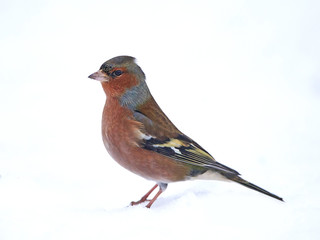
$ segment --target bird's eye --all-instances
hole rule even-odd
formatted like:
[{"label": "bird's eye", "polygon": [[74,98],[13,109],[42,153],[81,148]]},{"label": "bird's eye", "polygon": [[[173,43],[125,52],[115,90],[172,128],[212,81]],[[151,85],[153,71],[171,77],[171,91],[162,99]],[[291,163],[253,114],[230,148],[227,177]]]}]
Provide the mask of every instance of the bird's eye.
[{"label": "bird's eye", "polygon": [[111,75],[113,77],[117,77],[121,75],[122,75],[123,72],[120,70],[116,70],[112,72]]}]

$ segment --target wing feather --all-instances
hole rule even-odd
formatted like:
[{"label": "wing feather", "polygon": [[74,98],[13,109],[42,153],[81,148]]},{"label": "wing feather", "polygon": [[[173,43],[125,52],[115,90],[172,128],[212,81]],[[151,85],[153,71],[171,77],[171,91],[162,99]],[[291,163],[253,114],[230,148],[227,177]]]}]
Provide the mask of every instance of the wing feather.
[{"label": "wing feather", "polygon": [[[166,126],[162,124],[168,124],[168,122],[162,120],[158,122],[156,119],[152,119],[147,116],[140,110],[134,112],[134,116],[136,120],[142,123],[141,133],[141,147],[147,150],[153,151],[168,157],[174,160],[190,165],[196,166],[201,168],[215,170],[221,172],[227,173],[233,175],[240,175],[238,172],[218,162],[204,149],[198,144],[190,138],[185,135],[175,128],[175,126],[170,128],[176,131],[169,134],[165,134],[167,133]],[[148,131],[148,130],[152,128],[152,131]],[[158,131],[154,130],[158,128]]]}]

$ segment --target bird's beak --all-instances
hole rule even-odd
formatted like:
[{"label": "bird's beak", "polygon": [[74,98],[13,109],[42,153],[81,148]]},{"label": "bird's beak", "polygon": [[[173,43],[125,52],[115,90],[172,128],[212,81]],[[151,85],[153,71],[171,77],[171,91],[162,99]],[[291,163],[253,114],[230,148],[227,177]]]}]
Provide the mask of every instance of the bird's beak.
[{"label": "bird's beak", "polygon": [[109,81],[109,76],[101,70],[98,71],[94,73],[89,76],[88,77],[95,80],[100,81],[106,82]]}]

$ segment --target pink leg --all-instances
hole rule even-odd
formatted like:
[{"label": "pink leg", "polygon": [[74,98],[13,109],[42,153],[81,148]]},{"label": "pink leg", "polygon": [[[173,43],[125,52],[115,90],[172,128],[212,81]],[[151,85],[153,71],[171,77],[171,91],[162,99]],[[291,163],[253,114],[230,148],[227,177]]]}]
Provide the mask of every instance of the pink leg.
[{"label": "pink leg", "polygon": [[159,190],[152,200],[150,200],[150,202],[145,206],[148,208],[150,208],[155,201],[163,191],[160,187]]},{"label": "pink leg", "polygon": [[[159,196],[160,194],[166,190],[168,184],[166,183],[157,183],[153,188],[142,197],[139,201],[135,202],[131,202],[131,206],[136,205],[142,203],[146,201],[151,201],[145,206],[148,208],[150,208],[155,201]],[[157,186],[159,186],[159,190],[153,198],[154,199],[150,200],[147,199],[151,193],[155,190]]]},{"label": "pink leg", "polygon": [[131,206],[136,205],[137,205],[146,201],[150,201],[148,200],[147,199],[151,193],[155,190],[158,185],[157,183],[153,188],[144,195],[140,200],[135,202],[136,201],[132,201],[130,204]]}]

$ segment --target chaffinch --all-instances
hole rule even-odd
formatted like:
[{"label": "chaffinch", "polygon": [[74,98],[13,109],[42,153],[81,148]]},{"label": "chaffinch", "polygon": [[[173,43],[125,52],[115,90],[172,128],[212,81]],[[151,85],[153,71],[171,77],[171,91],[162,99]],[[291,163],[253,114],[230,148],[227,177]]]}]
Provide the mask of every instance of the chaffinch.
[{"label": "chaffinch", "polygon": [[[111,59],[102,64],[99,70],[88,77],[100,81],[107,97],[102,116],[102,133],[104,145],[109,153],[120,165],[136,174],[148,179],[156,182],[155,186],[137,202],[131,202],[132,206],[146,201],[150,202],[146,205],[149,209],[154,202],[167,187],[168,183],[194,179],[230,180],[257,191],[282,201],[283,199],[241,178],[238,172],[218,162],[204,149],[197,143],[177,129],[175,126],[163,112],[152,96],[147,86],[145,79],[145,75],[141,68],[135,63],[135,58],[128,56],[119,56]],[[151,200],[146,199],[157,188],[159,185],[159,190]]]}]

